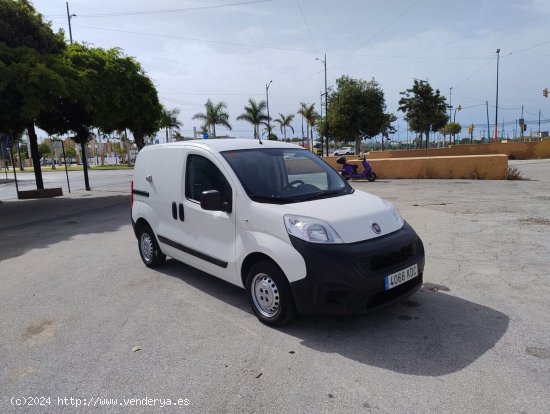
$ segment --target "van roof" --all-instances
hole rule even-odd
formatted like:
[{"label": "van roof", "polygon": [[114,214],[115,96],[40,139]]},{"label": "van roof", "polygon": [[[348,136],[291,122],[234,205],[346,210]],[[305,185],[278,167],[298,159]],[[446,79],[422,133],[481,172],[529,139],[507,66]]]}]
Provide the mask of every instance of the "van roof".
[{"label": "van roof", "polygon": [[200,147],[218,152],[236,150],[260,148],[304,148],[299,145],[277,141],[269,140],[264,140],[260,141],[255,139],[198,139],[196,140],[180,141],[178,142],[161,144],[157,144],[150,147],[188,147],[186,146]]}]

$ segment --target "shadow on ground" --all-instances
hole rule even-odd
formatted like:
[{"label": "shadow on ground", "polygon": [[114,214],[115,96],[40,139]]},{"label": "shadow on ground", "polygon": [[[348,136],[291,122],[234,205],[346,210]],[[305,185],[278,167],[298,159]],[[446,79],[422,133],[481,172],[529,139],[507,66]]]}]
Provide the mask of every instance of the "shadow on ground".
[{"label": "shadow on ground", "polygon": [[[351,318],[299,318],[279,331],[299,338],[304,346],[324,353],[336,353],[360,363],[405,374],[424,376],[443,376],[466,368],[495,346],[508,328],[509,318],[504,314],[488,307],[453,296],[445,286],[431,285],[427,283],[422,289],[406,300],[370,315]],[[243,290],[174,260],[169,260],[158,271],[166,275],[178,278],[217,299],[246,312],[252,313]]]},{"label": "shadow on ground", "polygon": [[118,195],[114,196],[81,198],[58,198],[22,201],[0,202],[0,261],[19,256],[34,248],[44,248],[57,242],[70,239],[73,235],[116,231],[121,226],[130,224],[130,208],[128,196]]}]

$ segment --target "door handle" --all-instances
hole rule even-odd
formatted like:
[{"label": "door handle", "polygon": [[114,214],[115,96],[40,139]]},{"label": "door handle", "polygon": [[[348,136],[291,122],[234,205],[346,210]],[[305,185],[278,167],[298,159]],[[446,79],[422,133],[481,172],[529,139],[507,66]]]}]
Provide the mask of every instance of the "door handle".
[{"label": "door handle", "polygon": [[172,215],[175,220],[177,220],[177,207],[176,202],[172,202]]},{"label": "door handle", "polygon": [[184,208],[182,203],[180,203],[179,206],[179,217],[180,221],[184,222]]}]

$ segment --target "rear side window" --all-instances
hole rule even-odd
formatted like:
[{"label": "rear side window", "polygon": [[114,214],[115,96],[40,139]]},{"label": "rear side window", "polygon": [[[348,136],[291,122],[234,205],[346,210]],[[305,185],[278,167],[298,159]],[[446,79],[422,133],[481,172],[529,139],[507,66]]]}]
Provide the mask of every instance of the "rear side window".
[{"label": "rear side window", "polygon": [[188,199],[199,202],[201,201],[201,195],[203,191],[216,190],[221,193],[223,201],[231,203],[231,188],[226,178],[216,165],[203,156],[193,154],[188,156],[187,160],[185,182],[185,195]]}]

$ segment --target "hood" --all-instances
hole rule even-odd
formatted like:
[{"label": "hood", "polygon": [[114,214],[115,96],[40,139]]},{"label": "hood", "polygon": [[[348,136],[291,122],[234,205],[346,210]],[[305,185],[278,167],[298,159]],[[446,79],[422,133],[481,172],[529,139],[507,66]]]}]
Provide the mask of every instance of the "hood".
[{"label": "hood", "polygon": [[[330,225],[338,234],[344,243],[353,243],[383,236],[396,231],[403,227],[403,220],[393,205],[387,201],[371,194],[357,190],[351,194],[329,198],[284,205],[284,214],[290,214],[318,219]],[[277,213],[281,214],[281,205],[275,205],[263,204],[262,207],[273,208]],[[379,228],[380,233],[376,233],[373,228]]]}]

